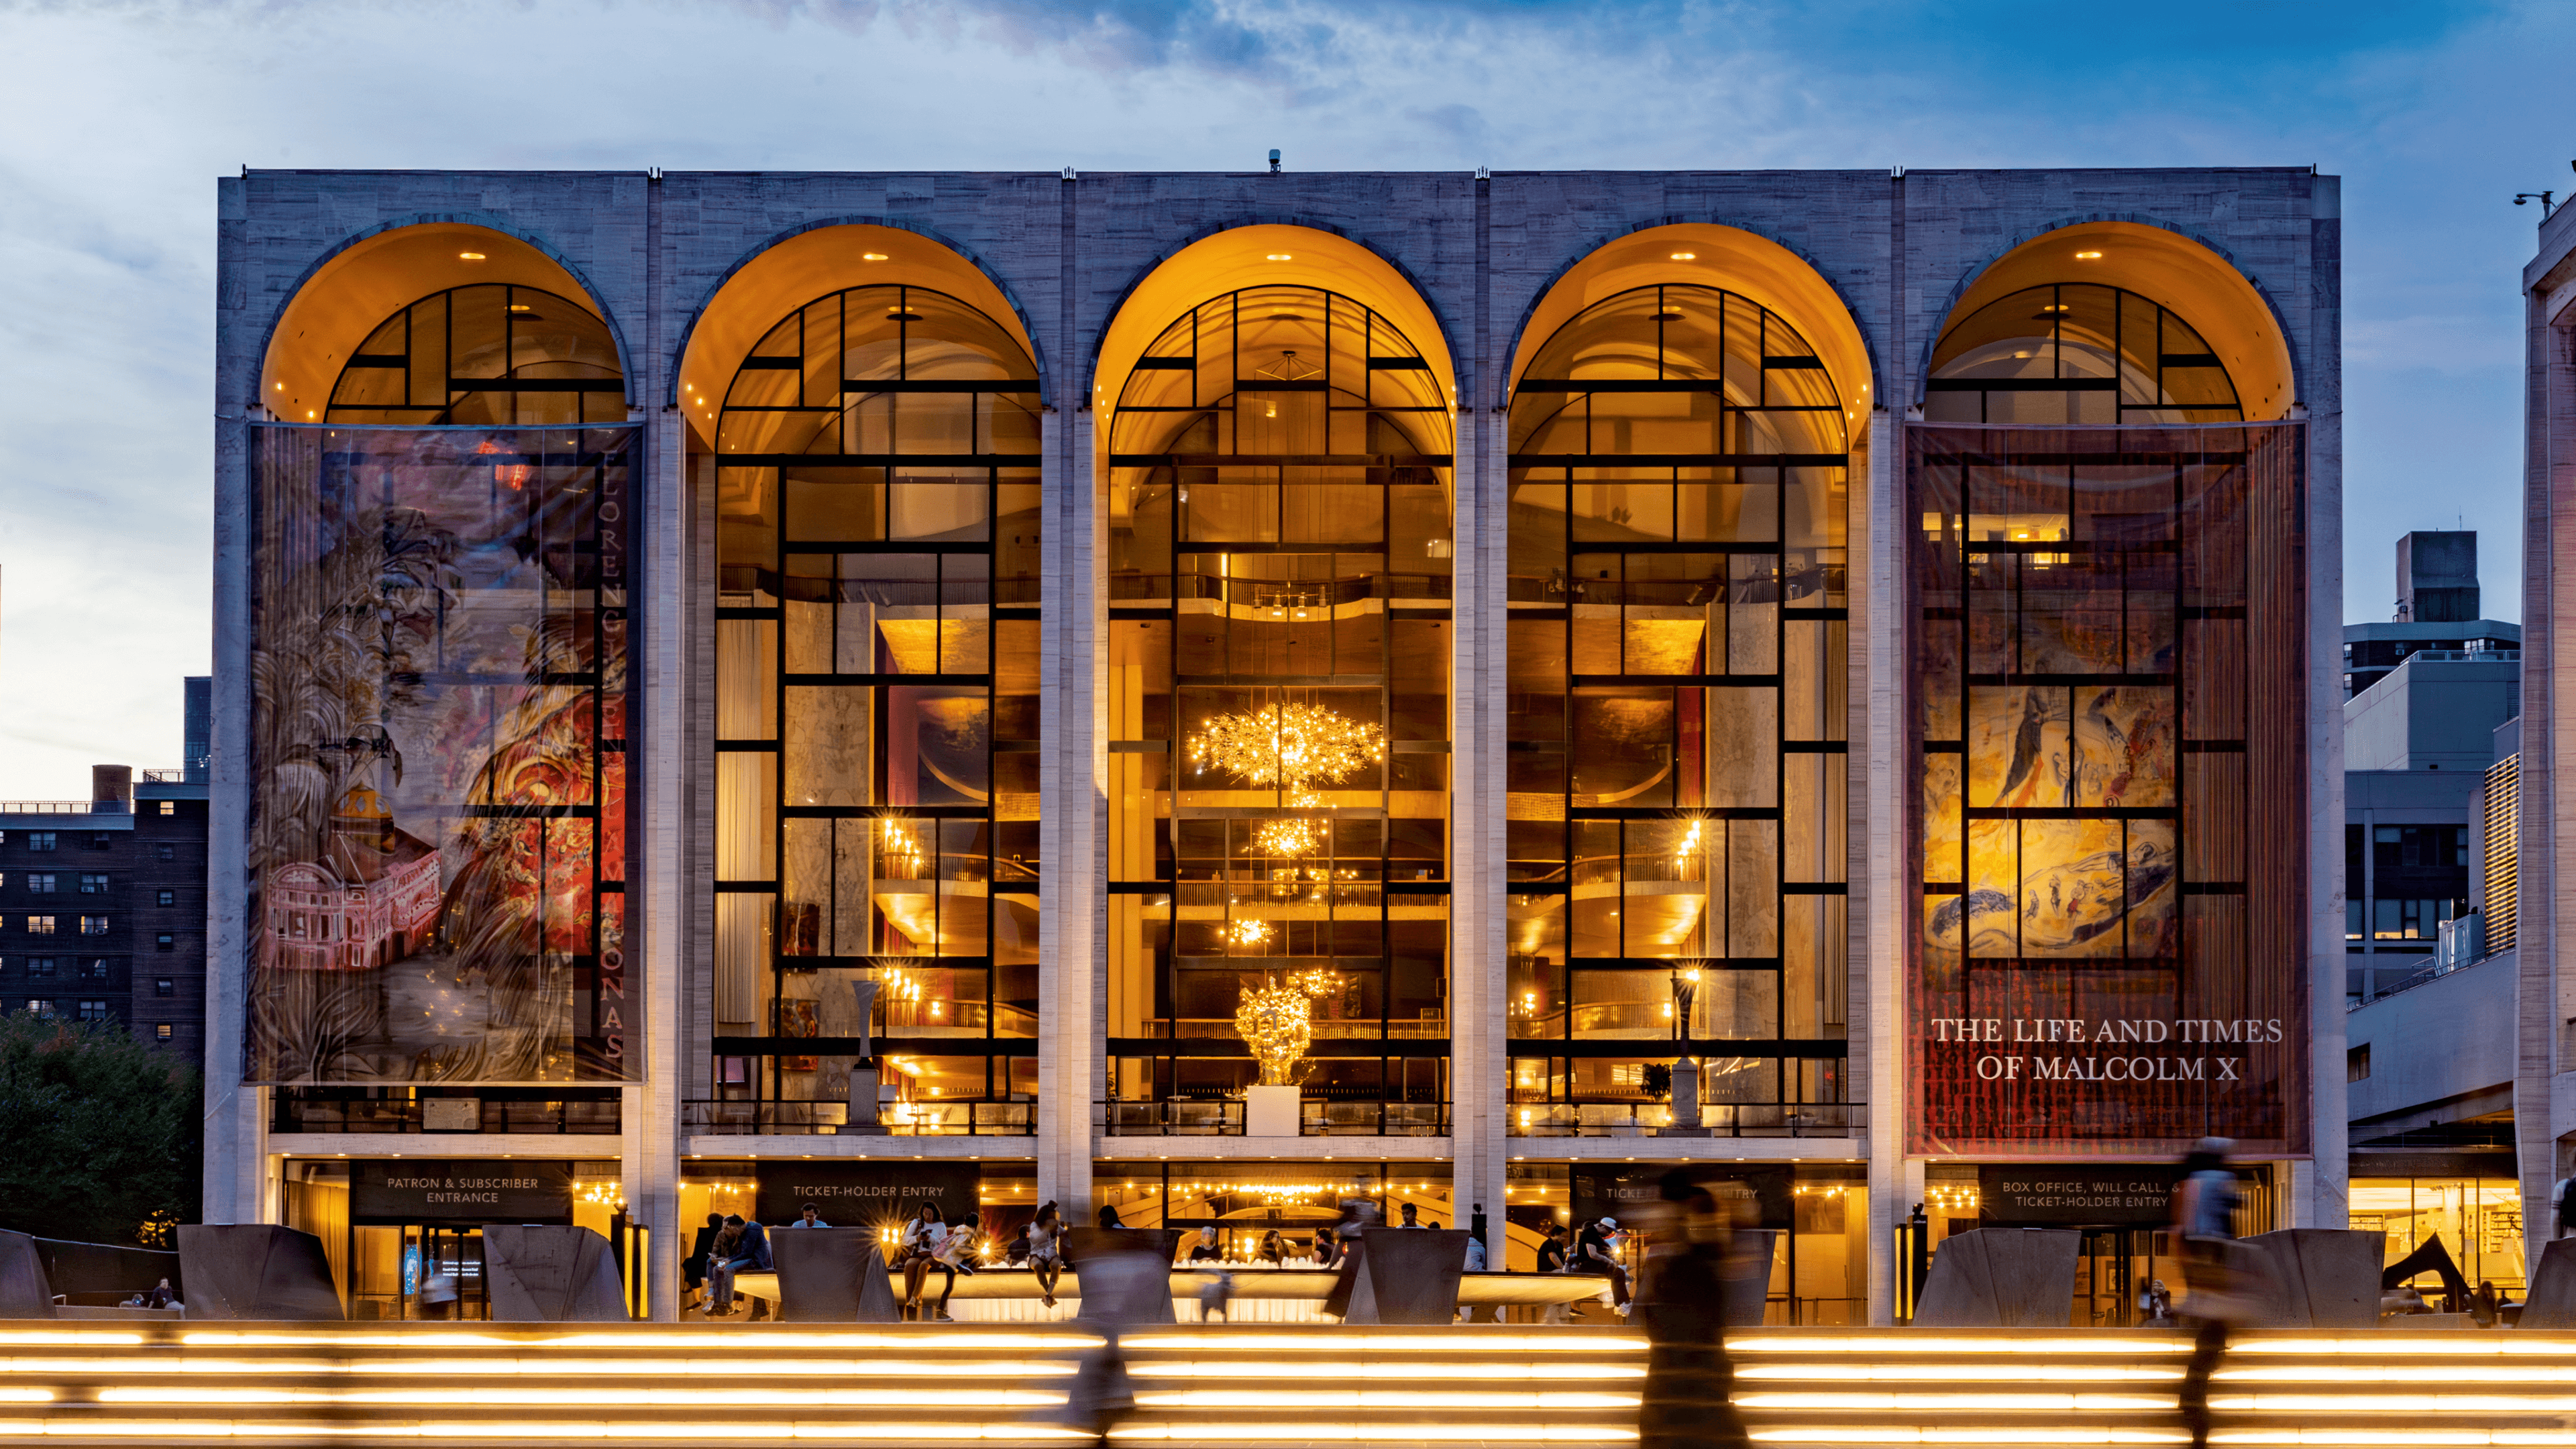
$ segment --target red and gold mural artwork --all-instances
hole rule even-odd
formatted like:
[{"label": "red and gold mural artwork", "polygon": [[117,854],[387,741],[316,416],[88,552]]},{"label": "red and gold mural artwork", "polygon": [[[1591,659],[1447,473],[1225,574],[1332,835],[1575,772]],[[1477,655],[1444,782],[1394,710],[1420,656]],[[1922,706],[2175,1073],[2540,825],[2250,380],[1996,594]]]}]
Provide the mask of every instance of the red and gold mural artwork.
[{"label": "red and gold mural artwork", "polygon": [[1906,430],[1911,554],[1909,756],[1915,775],[1916,929],[1908,943],[1908,1150],[1997,1156],[2168,1155],[2204,1135],[2229,1136],[2253,1153],[2305,1153],[2307,1060],[2304,565],[2296,534],[2303,427],[2296,424],[2053,429],[1913,425]]},{"label": "red and gold mural artwork", "polygon": [[270,426],[250,429],[253,517],[249,871],[252,889],[246,1080],[267,1083],[542,1082],[627,1080],[638,1017],[625,951],[628,548],[635,433],[630,429]]}]

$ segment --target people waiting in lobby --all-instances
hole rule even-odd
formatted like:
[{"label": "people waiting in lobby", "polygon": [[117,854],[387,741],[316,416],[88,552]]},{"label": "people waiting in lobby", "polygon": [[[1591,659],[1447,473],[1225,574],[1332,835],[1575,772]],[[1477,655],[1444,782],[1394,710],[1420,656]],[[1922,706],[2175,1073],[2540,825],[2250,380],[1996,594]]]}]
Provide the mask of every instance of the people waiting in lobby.
[{"label": "people waiting in lobby", "polygon": [[1274,1228],[1266,1232],[1257,1251],[1257,1261],[1273,1266],[1283,1266],[1287,1255],[1287,1245],[1281,1233]]},{"label": "people waiting in lobby", "polygon": [[1213,1226],[1200,1228],[1196,1240],[1189,1249],[1187,1260],[1192,1263],[1215,1261],[1221,1261],[1223,1256],[1216,1230]]}]

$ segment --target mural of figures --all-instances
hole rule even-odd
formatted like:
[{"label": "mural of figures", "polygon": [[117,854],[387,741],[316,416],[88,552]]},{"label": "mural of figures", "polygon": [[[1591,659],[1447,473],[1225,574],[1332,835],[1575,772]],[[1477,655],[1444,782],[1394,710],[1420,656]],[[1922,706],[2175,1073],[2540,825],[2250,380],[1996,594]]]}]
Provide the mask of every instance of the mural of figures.
[{"label": "mural of figures", "polygon": [[1923,1152],[2161,1154],[2208,1132],[2300,1152],[2285,1105],[2305,1091],[2304,846],[2295,792],[2302,770],[2299,561],[2272,520],[2290,516],[2302,433],[2290,425],[2091,429],[1909,426],[1908,487],[1917,505],[1911,694],[1919,849],[1919,933],[1910,945],[1909,1142]]},{"label": "mural of figures", "polygon": [[635,435],[625,428],[398,428],[268,425],[249,430],[255,492],[252,603],[249,872],[253,895],[246,1080],[265,1083],[548,1082],[628,1078],[626,1043],[640,1024],[626,981],[624,929],[628,493]]}]

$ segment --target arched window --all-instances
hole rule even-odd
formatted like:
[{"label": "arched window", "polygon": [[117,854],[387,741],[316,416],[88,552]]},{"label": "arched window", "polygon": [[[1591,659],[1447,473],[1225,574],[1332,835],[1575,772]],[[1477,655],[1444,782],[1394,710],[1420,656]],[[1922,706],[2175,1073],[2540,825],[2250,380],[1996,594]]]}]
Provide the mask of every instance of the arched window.
[{"label": "arched window", "polygon": [[1508,737],[1509,1025],[1514,1132],[1573,1132],[1629,1112],[1651,1113],[1677,1038],[1710,1059],[1702,1096],[1720,1130],[1819,1121],[1845,1100],[1840,1043],[1845,1034],[1846,422],[1842,395],[1809,342],[1777,314],[1742,296],[1705,285],[1656,285],[1620,293],[1579,312],[1538,348],[1515,390],[1511,413]]},{"label": "arched window", "polygon": [[2032,425],[2210,423],[2243,421],[2239,395],[2220,357],[2182,317],[2139,293],[2104,285],[2066,283],[2027,288],[1997,300],[1952,324],[1935,349],[1925,406],[1925,421]]},{"label": "arched window", "polygon": [[1452,419],[1437,379],[1418,349],[1381,314],[1336,292],[1272,285],[1212,297],[1171,323],[1146,349],[1117,398],[1107,494],[1110,562],[1110,1042],[1114,1132],[1217,1124],[1222,1097],[1256,1080],[1237,1014],[1264,989],[1292,990],[1312,1036],[1303,1073],[1305,1131],[1440,1132],[1447,1100],[1448,804]]},{"label": "arched window", "polygon": [[[752,349],[726,386],[714,428],[719,584],[717,603],[717,1036],[857,1038],[873,1019],[883,1082],[898,1099],[889,1125],[923,1132],[1028,1130],[1037,1059],[1003,1043],[1036,1036],[1039,402],[1035,363],[1000,325],[957,298],[916,286],[870,286],[830,293],[786,315]],[[760,1072],[759,1093],[810,1111],[848,1100],[856,1055],[774,1054]]]},{"label": "arched window", "polygon": [[604,321],[581,304],[555,293],[525,286],[483,283],[435,292],[396,312],[373,331],[338,373],[324,421],[337,424],[452,425],[548,425],[623,422],[628,413],[615,344]]}]

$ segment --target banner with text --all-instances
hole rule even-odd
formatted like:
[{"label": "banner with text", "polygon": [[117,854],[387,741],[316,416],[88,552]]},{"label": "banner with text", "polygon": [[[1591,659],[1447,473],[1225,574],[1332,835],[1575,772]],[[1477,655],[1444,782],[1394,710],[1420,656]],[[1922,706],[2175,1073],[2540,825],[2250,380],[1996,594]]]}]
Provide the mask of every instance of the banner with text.
[{"label": "banner with text", "polygon": [[2309,1149],[2305,573],[2299,537],[2303,424],[2029,428],[1908,425],[1905,450],[1912,531],[1908,737],[1915,815],[1914,927],[1907,934],[1909,1152],[2040,1158],[2177,1155],[2201,1135],[2232,1137],[2247,1154],[2302,1155]]}]

